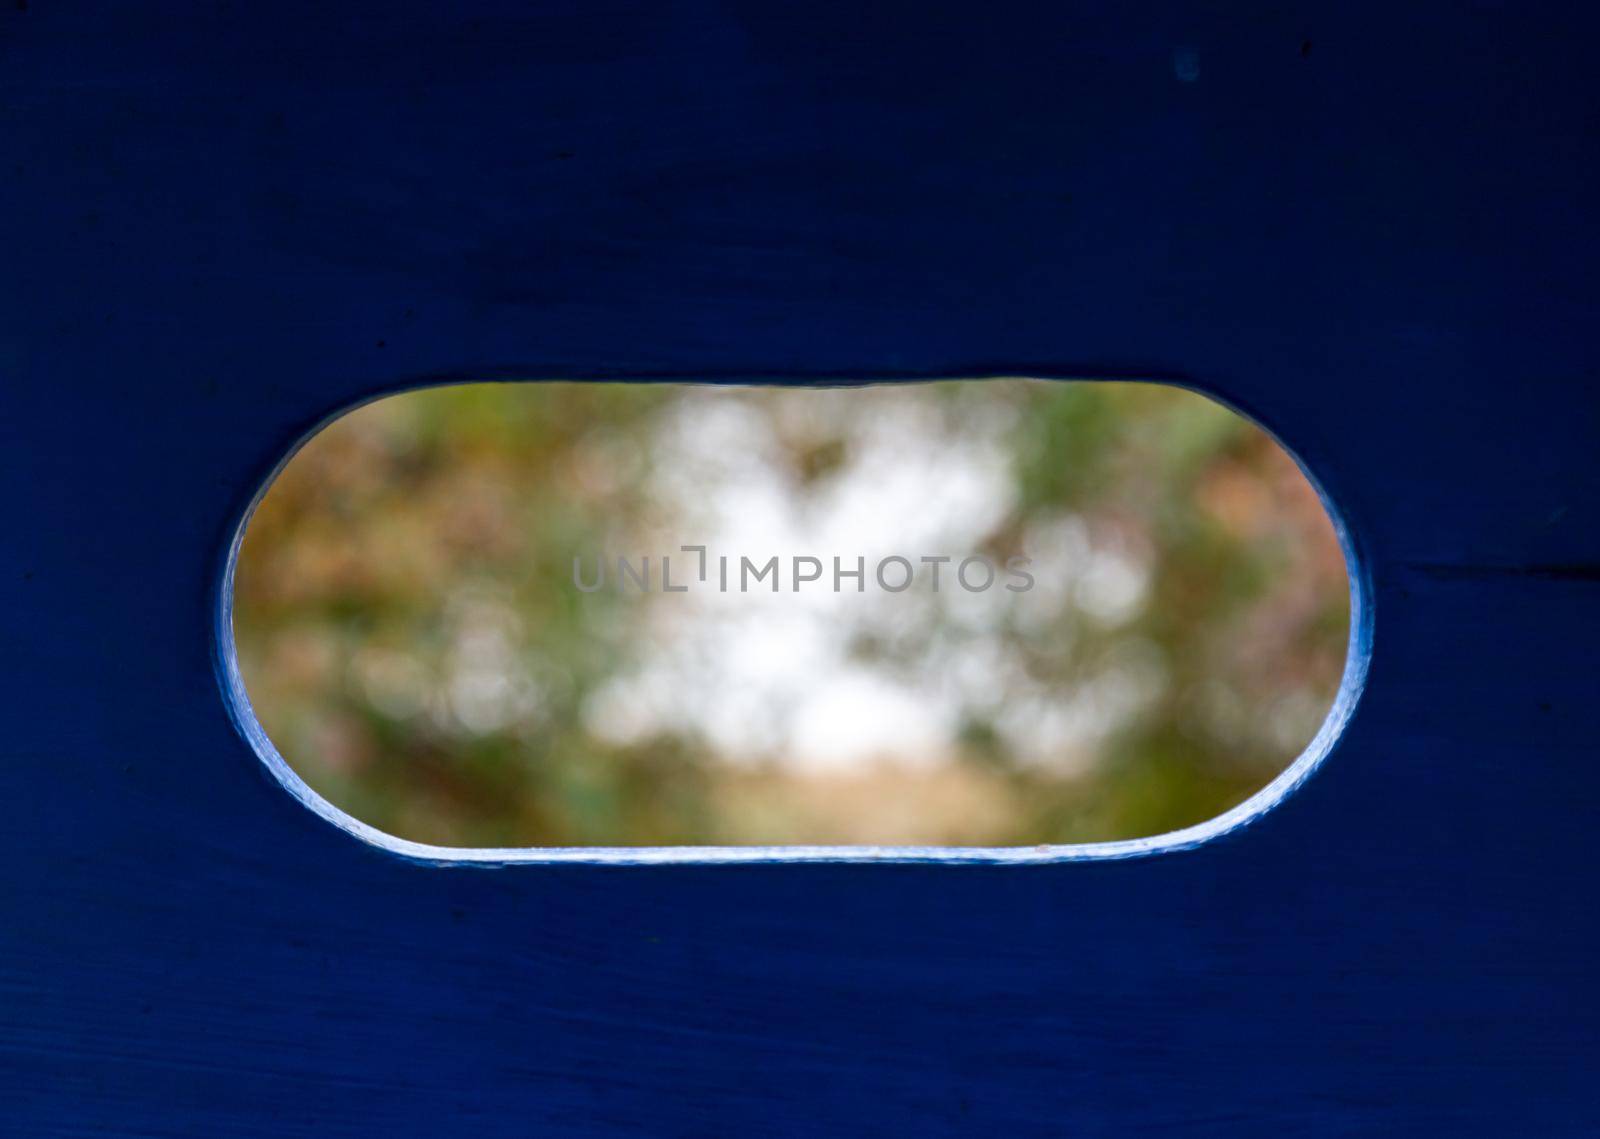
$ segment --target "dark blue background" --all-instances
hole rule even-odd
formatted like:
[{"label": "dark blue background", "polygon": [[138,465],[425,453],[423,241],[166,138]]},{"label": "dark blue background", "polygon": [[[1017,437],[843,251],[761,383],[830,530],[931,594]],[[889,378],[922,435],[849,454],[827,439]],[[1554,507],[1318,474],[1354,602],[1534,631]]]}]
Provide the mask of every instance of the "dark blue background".
[{"label": "dark blue background", "polygon": [[[37,0],[0,9],[0,1055],[0,1133],[22,1135],[1594,1135],[1600,1128],[1595,842],[1600,614],[1600,400],[1596,388],[1598,22],[1590,7],[1445,3],[897,4],[413,2],[73,5]],[[993,373],[1162,377],[1195,384],[1257,415],[1307,462],[1349,522],[1374,621],[1369,686],[1337,750],[1301,789],[1252,825],[1198,848],[1127,860],[1033,865],[429,866],[363,844],[285,795],[232,725],[215,670],[215,612],[227,545],[259,484],[303,432],[353,400],[431,379],[496,377],[895,378]]]}]

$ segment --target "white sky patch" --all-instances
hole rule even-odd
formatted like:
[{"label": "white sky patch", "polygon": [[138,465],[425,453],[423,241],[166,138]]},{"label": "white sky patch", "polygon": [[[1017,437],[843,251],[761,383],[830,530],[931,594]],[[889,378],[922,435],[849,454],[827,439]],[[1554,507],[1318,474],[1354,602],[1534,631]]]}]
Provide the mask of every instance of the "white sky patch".
[{"label": "white sky patch", "polygon": [[[678,545],[707,546],[707,587],[649,599],[657,616],[636,669],[597,692],[586,711],[590,729],[616,743],[642,742],[657,733],[686,731],[705,737],[725,763],[780,763],[804,770],[839,770],[880,761],[922,767],[952,760],[963,707],[989,711],[1012,746],[1033,762],[1066,767],[1137,702],[1110,680],[1073,697],[1038,693],[990,630],[1011,608],[1043,618],[1073,604],[1108,624],[1131,618],[1142,603],[1147,576],[1131,558],[1092,546],[1083,522],[1067,514],[1025,536],[1036,584],[1028,593],[1009,593],[1003,564],[987,590],[969,593],[957,580],[959,566],[1013,510],[1013,483],[1005,440],[1015,412],[1005,407],[973,411],[954,429],[936,402],[891,389],[783,391],[775,415],[758,410],[744,392],[706,388],[684,399],[651,440],[656,491],[667,519],[656,554],[671,553],[675,584],[697,578],[698,557]],[[851,647],[863,634],[892,640],[924,634],[943,624],[960,633],[935,653],[922,655],[913,674],[856,660]],[[802,487],[788,461],[792,449],[843,437],[843,464]],[[895,555],[911,561],[917,583],[904,593],[885,593],[872,577],[880,561]],[[780,589],[752,579],[744,592],[741,557],[762,568],[776,554]],[[822,579],[793,589],[796,556],[820,559]],[[849,571],[865,560],[865,590],[846,577],[834,591],[834,557]],[[929,589],[934,568],[920,559],[944,555],[937,597]],[[966,579],[976,586],[988,575],[975,563]],[[728,590],[719,589],[725,556]],[[897,584],[904,569],[885,570]]]}]

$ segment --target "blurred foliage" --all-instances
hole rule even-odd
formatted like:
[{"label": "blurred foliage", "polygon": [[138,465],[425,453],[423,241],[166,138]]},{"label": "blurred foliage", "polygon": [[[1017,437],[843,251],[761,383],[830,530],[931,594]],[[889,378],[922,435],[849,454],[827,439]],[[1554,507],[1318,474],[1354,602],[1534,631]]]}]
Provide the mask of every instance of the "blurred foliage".
[{"label": "blurred foliage", "polygon": [[[1211,818],[1264,786],[1305,747],[1334,699],[1347,648],[1349,591],[1341,553],[1320,502],[1292,461],[1264,432],[1201,396],[1163,386],[1001,380],[825,391],[565,383],[462,386],[408,393],[351,412],[311,439],[275,481],[250,524],[237,569],[235,624],[241,666],[256,714],[283,755],[316,791],[352,814],[398,836],[448,845],[599,845],[838,842],[1004,845],[1102,840],[1155,834]],[[902,551],[1032,557],[1037,590],[985,593],[981,614],[959,589],[867,598],[854,616],[823,612],[855,667],[943,702],[955,727],[924,763],[889,754],[850,764],[791,764],[783,733],[735,755],[709,721],[737,708],[742,672],[677,667],[660,630],[716,658],[716,637],[683,638],[695,604],[671,595],[575,590],[572,558],[664,549],[751,521],[714,504],[763,479],[783,488],[786,511],[816,514],[844,495],[870,492],[875,466],[903,453],[939,456],[932,469],[977,486],[985,455],[1001,457],[970,549]],[[607,728],[620,679],[666,674],[665,711],[623,733]],[[770,717],[805,716],[804,691]],[[973,659],[989,662],[980,681],[959,680]],[[727,552],[848,554],[857,550],[759,550]],[[785,632],[773,630],[769,652],[785,654]]]}]

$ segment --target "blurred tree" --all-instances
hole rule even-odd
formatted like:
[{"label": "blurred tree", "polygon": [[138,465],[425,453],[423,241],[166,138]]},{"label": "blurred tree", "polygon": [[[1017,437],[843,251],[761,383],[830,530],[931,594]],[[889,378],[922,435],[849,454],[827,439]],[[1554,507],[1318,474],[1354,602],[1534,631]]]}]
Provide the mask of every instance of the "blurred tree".
[{"label": "blurred tree", "polygon": [[[1333,529],[1306,479],[1266,433],[1199,395],[1155,385],[975,381],[828,391],[557,383],[438,388],[385,399],[346,415],[308,442],[270,488],[248,529],[238,566],[235,623],[241,666],[257,716],[284,756],[321,795],[394,835],[451,845],[613,845],[779,842],[912,842],[999,845],[1086,841],[1159,833],[1209,818],[1258,790],[1299,753],[1320,724],[1337,690],[1348,634],[1348,583]],[[780,725],[805,718],[805,691],[782,692],[772,715],[735,715],[741,675],[710,659],[728,655],[729,617],[668,595],[572,588],[572,559],[661,550],[781,516],[839,519],[850,502],[885,535],[914,510],[872,495],[929,455],[927,483],[949,488],[944,534],[968,534],[971,549],[913,551],[1032,558],[1038,589],[1015,593],[931,592],[924,577],[892,609],[881,595],[809,618],[842,634],[840,667],[936,703],[954,728],[919,756],[875,755],[853,764],[796,764]],[[763,624],[772,655],[793,649],[794,627],[744,615]],[[729,745],[726,725],[771,731],[766,743]],[[765,507],[749,493],[768,484],[782,493]]]}]

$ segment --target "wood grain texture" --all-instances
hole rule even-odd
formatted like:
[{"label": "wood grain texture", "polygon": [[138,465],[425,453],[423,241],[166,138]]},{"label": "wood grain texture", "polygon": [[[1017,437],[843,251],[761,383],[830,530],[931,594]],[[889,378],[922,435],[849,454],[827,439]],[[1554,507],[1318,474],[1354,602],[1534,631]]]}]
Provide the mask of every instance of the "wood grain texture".
[{"label": "wood grain texture", "polygon": [[[335,5],[8,5],[0,14],[0,790],[10,811],[0,837],[0,1133],[21,1135],[1593,1135],[1600,1126],[1595,919],[1600,522],[1594,23],[1591,10],[1432,4],[880,5],[355,2]],[[1333,752],[1300,788],[1248,826],[1191,848],[1125,859],[1031,864],[427,865],[346,835],[286,795],[230,720],[215,633],[228,546],[261,483],[303,434],[353,402],[436,379],[619,377],[815,381],[994,375],[1157,377],[1192,384],[1255,415],[1308,464],[1348,523],[1373,630],[1366,690]]]}]

